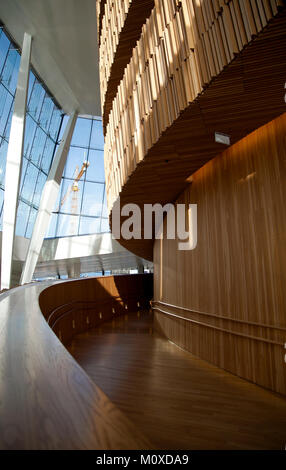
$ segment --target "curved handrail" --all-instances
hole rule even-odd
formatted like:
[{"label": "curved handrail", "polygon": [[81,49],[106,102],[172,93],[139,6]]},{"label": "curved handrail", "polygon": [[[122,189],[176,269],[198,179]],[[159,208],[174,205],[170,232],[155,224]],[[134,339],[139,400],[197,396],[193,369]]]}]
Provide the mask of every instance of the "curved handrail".
[{"label": "curved handrail", "polygon": [[[12,289],[7,293],[0,295],[0,449],[121,449],[150,448],[148,441],[138,432],[136,428],[89,377],[63,346],[46,322],[39,305],[39,297],[41,293],[54,287],[64,286],[73,281],[59,282],[36,283]],[[79,282],[86,282],[85,278]]]},{"label": "curved handrail", "polygon": [[[81,304],[90,305],[94,306],[94,304],[98,305],[98,301],[84,301],[80,300],[82,301],[72,301],[64,304],[54,309],[49,315],[47,319],[48,324],[51,326],[51,321],[53,316],[57,314],[60,310],[68,306],[72,306],[77,304]],[[101,302],[101,305],[110,302],[110,300],[106,300]],[[124,300],[119,296],[115,296],[117,297],[113,297],[113,299],[119,299]]]},{"label": "curved handrail", "polygon": [[96,327],[105,322],[110,320],[113,316],[134,311],[134,305],[136,302],[136,310],[150,307],[150,302],[147,306],[146,300],[137,294],[129,297],[111,296],[108,300],[100,301],[75,301],[69,302],[53,310],[47,320],[49,325],[64,345],[68,344],[76,334],[81,333],[91,328]]}]

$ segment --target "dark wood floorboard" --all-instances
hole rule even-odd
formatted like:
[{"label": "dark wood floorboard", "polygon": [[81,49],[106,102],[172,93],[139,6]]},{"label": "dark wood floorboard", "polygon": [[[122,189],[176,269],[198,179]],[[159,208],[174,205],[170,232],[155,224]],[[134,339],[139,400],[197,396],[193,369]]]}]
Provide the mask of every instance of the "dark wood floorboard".
[{"label": "dark wood floorboard", "polygon": [[138,427],[156,448],[161,449],[284,449],[286,442],[286,403],[285,399],[209,364],[182,350],[153,331],[153,318],[149,311],[118,318],[86,333],[76,336],[70,346],[69,351],[94,381],[109,397]]}]

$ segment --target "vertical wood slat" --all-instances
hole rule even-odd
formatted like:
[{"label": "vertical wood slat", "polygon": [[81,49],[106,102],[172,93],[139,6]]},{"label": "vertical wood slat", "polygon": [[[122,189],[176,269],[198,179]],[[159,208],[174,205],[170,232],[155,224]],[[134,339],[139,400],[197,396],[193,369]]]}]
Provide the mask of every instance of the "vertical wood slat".
[{"label": "vertical wood slat", "polygon": [[[214,3],[205,0],[184,2],[168,0],[163,2],[155,0],[155,6],[143,27],[141,35],[137,42],[118,88],[106,123],[105,148],[106,167],[109,173],[116,173],[117,163],[116,159],[126,160],[124,178],[117,182],[110,178],[107,187],[108,208],[111,207],[134,168],[133,162],[140,162],[166,129],[193,100],[201,93],[204,88],[242,49],[272,17],[279,10],[267,2],[232,0],[228,1],[220,0]],[[105,102],[105,93],[110,80],[105,72],[102,76],[102,106]],[[106,44],[101,43],[102,51],[100,65],[106,68],[105,61],[107,49]],[[113,13],[114,7],[111,0],[107,0],[104,21],[108,24],[107,6]],[[120,150],[114,155],[115,135],[120,138]],[[108,57],[109,71],[112,63],[112,56]],[[133,99],[135,87],[137,98]],[[119,25],[125,20],[122,16]],[[120,106],[117,97],[121,97]],[[167,105],[166,113],[163,109]]]}]

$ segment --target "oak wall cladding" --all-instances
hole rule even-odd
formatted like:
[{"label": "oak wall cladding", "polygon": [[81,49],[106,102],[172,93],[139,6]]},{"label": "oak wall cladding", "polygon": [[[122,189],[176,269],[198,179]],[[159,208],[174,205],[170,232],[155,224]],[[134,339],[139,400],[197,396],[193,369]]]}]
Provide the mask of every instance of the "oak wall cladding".
[{"label": "oak wall cladding", "polygon": [[[108,0],[102,1],[98,0],[97,5],[99,16],[99,23],[101,17],[101,25],[99,37],[100,78],[100,84],[103,124],[104,133],[105,133],[109,115],[112,105],[113,100],[117,93],[118,86],[123,76],[125,68],[129,62],[132,51],[141,34],[142,27],[154,7],[154,0],[116,0],[118,1]],[[103,11],[102,16],[99,11]]]},{"label": "oak wall cladding", "polygon": [[286,189],[286,113],[257,130],[209,162],[192,176],[193,181],[176,202],[198,203],[198,245],[194,251],[177,251],[176,240],[156,240],[154,246],[154,305],[156,325],[168,338],[196,355],[251,381],[280,393],[286,394],[286,365],[284,361],[286,337]]},{"label": "oak wall cladding", "polygon": [[[156,1],[154,9],[142,28],[142,32],[121,80],[108,117],[105,140],[105,166],[109,212],[120,195],[123,204],[131,202],[139,204],[144,202],[164,204],[173,200],[182,192],[189,176],[221,151],[221,145],[214,141],[214,131],[229,133],[232,144],[285,111],[284,88],[286,69],[286,15],[282,2],[235,1],[225,2],[201,2]],[[152,245],[149,240],[121,240],[120,243],[138,255],[152,260]]]},{"label": "oak wall cladding", "polygon": [[[110,178],[108,198],[111,203],[120,190],[134,166],[144,158],[149,150],[158,140],[164,131],[175,122],[181,112],[198,97],[203,90],[234,58],[268,22],[278,12],[276,2],[271,2],[274,8],[265,8],[268,14],[260,17],[258,11],[250,9],[250,2],[211,2],[201,1],[201,8],[197,7],[199,2],[177,2],[170,0],[163,2],[157,0],[154,9],[143,27],[141,36],[126,68],[113,103],[106,130],[105,158],[107,174],[113,173],[117,178]],[[269,7],[270,2],[263,2]],[[215,4],[216,8],[210,8]]]}]

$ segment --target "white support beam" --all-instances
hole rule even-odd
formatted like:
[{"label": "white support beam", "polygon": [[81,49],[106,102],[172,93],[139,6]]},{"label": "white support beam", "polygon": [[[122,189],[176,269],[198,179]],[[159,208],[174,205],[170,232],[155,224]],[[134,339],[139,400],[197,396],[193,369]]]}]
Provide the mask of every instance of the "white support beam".
[{"label": "white support beam", "polygon": [[48,228],[51,214],[54,208],[56,202],[67,157],[77,117],[77,112],[74,112],[70,117],[66,127],[64,135],[55,155],[54,160],[42,193],[40,204],[33,231],[26,259],[23,268],[20,283],[22,285],[26,283],[31,282],[33,275],[39,256],[44,238]]},{"label": "white support beam", "polygon": [[31,52],[32,38],[30,34],[25,33],[23,43],[18,79],[14,103],[14,109],[12,118],[6,165],[5,188],[3,216],[2,250],[1,261],[1,289],[9,289],[11,285],[12,263],[15,233],[16,217],[17,213],[19,190],[21,171],[25,129],[27,96],[29,80],[29,72]]}]

